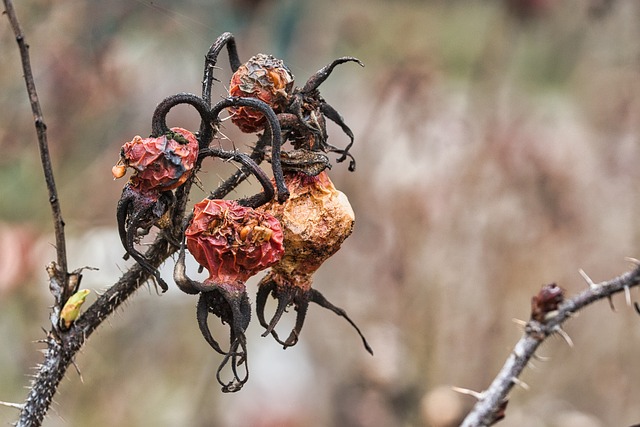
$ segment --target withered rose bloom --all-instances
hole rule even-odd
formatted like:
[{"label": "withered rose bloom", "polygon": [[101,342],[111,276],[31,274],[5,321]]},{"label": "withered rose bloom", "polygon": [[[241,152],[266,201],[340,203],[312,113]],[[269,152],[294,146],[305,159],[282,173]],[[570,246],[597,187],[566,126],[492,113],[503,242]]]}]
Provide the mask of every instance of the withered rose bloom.
[{"label": "withered rose bloom", "polygon": [[194,135],[187,130],[176,127],[168,134],[157,137],[144,138],[137,136],[131,141],[126,143],[122,146],[120,159],[112,171],[115,179],[124,176],[126,166],[134,169],[135,173],[131,179],[131,184],[141,192],[148,192],[153,190],[166,191],[177,188],[187,180],[191,173],[198,155],[198,142]]},{"label": "withered rose bloom", "polygon": [[279,261],[284,253],[282,228],[278,220],[270,214],[239,205],[235,200],[215,200],[205,199],[194,206],[194,216],[185,233],[186,237],[187,247],[198,263],[208,269],[209,277],[205,282],[213,286],[228,287],[228,290],[243,288],[247,279],[258,272],[267,268]]},{"label": "withered rose bloom", "polygon": [[[233,74],[230,85],[230,95],[238,97],[248,97],[260,99],[272,107],[276,113],[282,112],[286,105],[289,93],[293,88],[294,77],[284,63],[270,55],[258,54],[251,58]],[[234,107],[229,109],[232,115],[231,120],[236,125],[245,133],[253,133],[264,129],[266,120],[262,113],[247,107]]]}]

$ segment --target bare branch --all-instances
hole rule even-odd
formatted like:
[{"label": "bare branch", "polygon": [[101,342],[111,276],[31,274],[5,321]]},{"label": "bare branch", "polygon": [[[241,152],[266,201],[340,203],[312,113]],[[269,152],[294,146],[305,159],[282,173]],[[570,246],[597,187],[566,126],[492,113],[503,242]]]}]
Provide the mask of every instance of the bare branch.
[{"label": "bare branch", "polygon": [[522,382],[518,379],[541,343],[549,336],[558,333],[570,343],[568,335],[561,329],[561,325],[576,312],[597,301],[606,298],[640,284],[640,266],[635,269],[608,281],[596,284],[590,281],[588,289],[570,299],[565,299],[560,302],[551,310],[544,311],[542,316],[533,316],[526,326],[524,335],[516,344],[512,352],[496,377],[487,390],[477,394],[479,400],[462,423],[462,427],[490,426],[503,416],[508,394],[513,386]]},{"label": "bare branch", "polygon": [[[57,258],[57,266],[63,283],[67,272],[66,243],[64,233],[64,223],[58,197],[49,153],[46,129],[47,130],[36,89],[30,61],[29,48],[11,0],[3,0],[6,12],[16,39],[19,48],[26,86],[35,123],[42,166],[48,191],[49,199],[54,221]],[[62,302],[73,292],[63,289]]]}]

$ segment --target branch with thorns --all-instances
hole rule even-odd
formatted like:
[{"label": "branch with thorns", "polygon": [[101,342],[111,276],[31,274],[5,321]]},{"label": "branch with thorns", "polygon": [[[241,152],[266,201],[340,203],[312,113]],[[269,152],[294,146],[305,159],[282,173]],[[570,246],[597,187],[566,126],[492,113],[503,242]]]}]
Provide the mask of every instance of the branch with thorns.
[{"label": "branch with thorns", "polygon": [[[490,426],[504,418],[508,400],[508,394],[515,384],[528,390],[530,388],[518,378],[530,362],[539,346],[549,337],[555,334],[560,336],[573,348],[573,343],[570,337],[562,328],[563,323],[580,310],[597,301],[607,298],[610,302],[613,295],[621,292],[625,293],[627,304],[631,306],[630,288],[640,285],[640,261],[633,259],[627,259],[635,264],[635,269],[610,280],[596,284],[584,271],[580,270],[581,275],[588,285],[588,289],[571,298],[565,298],[564,290],[555,284],[545,285],[536,296],[532,297],[532,309],[530,321],[524,323],[524,334],[517,343],[501,369],[489,387],[481,392],[455,387],[455,391],[474,396],[477,402],[462,423],[462,427]],[[633,304],[640,314],[640,308],[637,302]]]}]

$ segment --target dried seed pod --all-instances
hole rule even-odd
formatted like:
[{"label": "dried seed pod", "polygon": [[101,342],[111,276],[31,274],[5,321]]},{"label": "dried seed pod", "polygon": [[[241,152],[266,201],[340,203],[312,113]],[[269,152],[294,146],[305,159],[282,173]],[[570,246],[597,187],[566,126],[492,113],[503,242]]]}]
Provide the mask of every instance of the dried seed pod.
[{"label": "dried seed pod", "polygon": [[173,202],[173,195],[171,191],[184,183],[192,173],[198,153],[198,141],[192,133],[182,128],[174,128],[159,137],[142,138],[138,136],[123,145],[118,163],[111,169],[115,179],[124,176],[126,168],[131,167],[135,172],[125,186],[117,208],[117,216],[120,238],[125,249],[144,269],[153,274],[157,282],[165,292],[168,288],[157,271],[134,246],[141,236],[147,233],[153,225],[159,224],[159,220],[167,213]]},{"label": "dried seed pod", "polygon": [[[290,192],[290,198],[283,204],[271,202],[258,209],[271,213],[280,221],[284,230],[284,238],[285,252],[282,258],[260,282],[257,300],[257,314],[261,324],[266,328],[265,336],[271,333],[277,341],[285,347],[295,345],[304,322],[309,302],[314,302],[345,318],[359,333],[367,350],[371,353],[371,349],[360,331],[343,310],[333,305],[319,292],[312,288],[312,275],[324,261],[337,252],[345,239],[351,234],[354,222],[354,213],[345,195],[336,189],[326,173],[322,172],[316,176],[309,176],[302,172],[285,173],[285,181]],[[281,341],[274,329],[288,305],[294,305],[297,315],[295,327],[285,341]],[[265,302],[270,293],[278,300],[278,306],[274,315],[269,323],[265,322],[264,310]]]},{"label": "dried seed pod", "polygon": [[[202,284],[186,277],[184,247],[181,249],[174,273],[176,284],[187,293],[201,293],[197,308],[197,320],[204,338],[215,350],[225,356],[217,372],[217,378],[224,392],[238,391],[248,379],[246,368],[246,339],[244,333],[249,323],[251,312],[244,282],[254,274],[267,268],[279,261],[284,253],[283,240],[283,231],[277,219],[268,213],[257,211],[250,207],[243,206],[235,201],[206,199],[195,205],[193,217],[185,232],[186,245],[198,263],[209,271],[209,276]],[[230,349],[224,352],[213,337],[206,322],[210,312],[230,326]],[[230,362],[233,379],[227,382],[220,377],[221,371]],[[238,366],[245,364],[245,376],[238,374]]]},{"label": "dried seed pod", "polygon": [[[232,77],[229,92],[231,96],[256,98],[265,102],[277,113],[283,112],[288,100],[288,95],[292,90],[294,78],[292,74],[282,61],[270,55],[257,54],[236,70]],[[248,107],[232,107],[228,109],[232,114],[231,121],[246,133],[255,133],[265,128],[266,120],[262,113]]]}]

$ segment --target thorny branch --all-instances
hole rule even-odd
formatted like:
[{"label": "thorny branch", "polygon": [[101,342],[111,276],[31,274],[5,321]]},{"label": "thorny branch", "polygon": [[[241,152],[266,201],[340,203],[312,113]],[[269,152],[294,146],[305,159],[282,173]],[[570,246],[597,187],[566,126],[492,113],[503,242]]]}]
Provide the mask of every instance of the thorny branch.
[{"label": "thorny branch", "polygon": [[[17,427],[41,426],[59,384],[76,355],[92,332],[141,286],[150,279],[150,273],[137,264],[133,265],[119,280],[102,295],[67,329],[60,328],[60,311],[68,299],[79,287],[82,268],[68,274],[62,216],[49,155],[46,128],[38,98],[31,69],[27,44],[11,0],[3,0],[5,11],[9,19],[19,47],[27,90],[33,111],[42,161],[55,227],[57,255],[57,263],[51,263],[47,268],[50,289],[55,298],[51,318],[52,326],[44,341],[47,345],[44,360],[38,368],[38,372],[33,380],[25,404],[15,404],[2,402],[2,404],[20,409],[20,414]],[[157,267],[179,249],[169,243],[176,239],[171,233],[181,227],[190,189],[193,183],[193,177],[177,190],[172,220],[173,228],[160,233],[145,255],[151,265]],[[237,177],[222,183],[221,198],[234,189],[239,182]],[[203,132],[200,143],[204,146],[208,146],[213,136],[211,132]],[[212,76],[208,76],[204,89],[205,95],[209,94]],[[202,159],[198,159],[196,168],[200,167]],[[207,69],[214,69],[210,64],[204,64]]]},{"label": "thorny branch", "polygon": [[601,299],[608,298],[617,293],[622,292],[640,284],[640,264],[634,270],[605,282],[596,284],[587,279],[590,288],[572,298],[563,300],[556,300],[556,304],[536,313],[536,308],[543,306],[545,301],[535,300],[555,284],[545,287],[532,303],[532,319],[526,324],[524,335],[517,343],[500,371],[488,389],[479,393],[467,392],[476,396],[479,400],[462,423],[462,427],[490,426],[504,417],[508,394],[514,385],[520,383],[519,377],[543,341],[550,336],[557,333],[568,339],[561,327],[564,322],[573,316],[576,312]]}]

